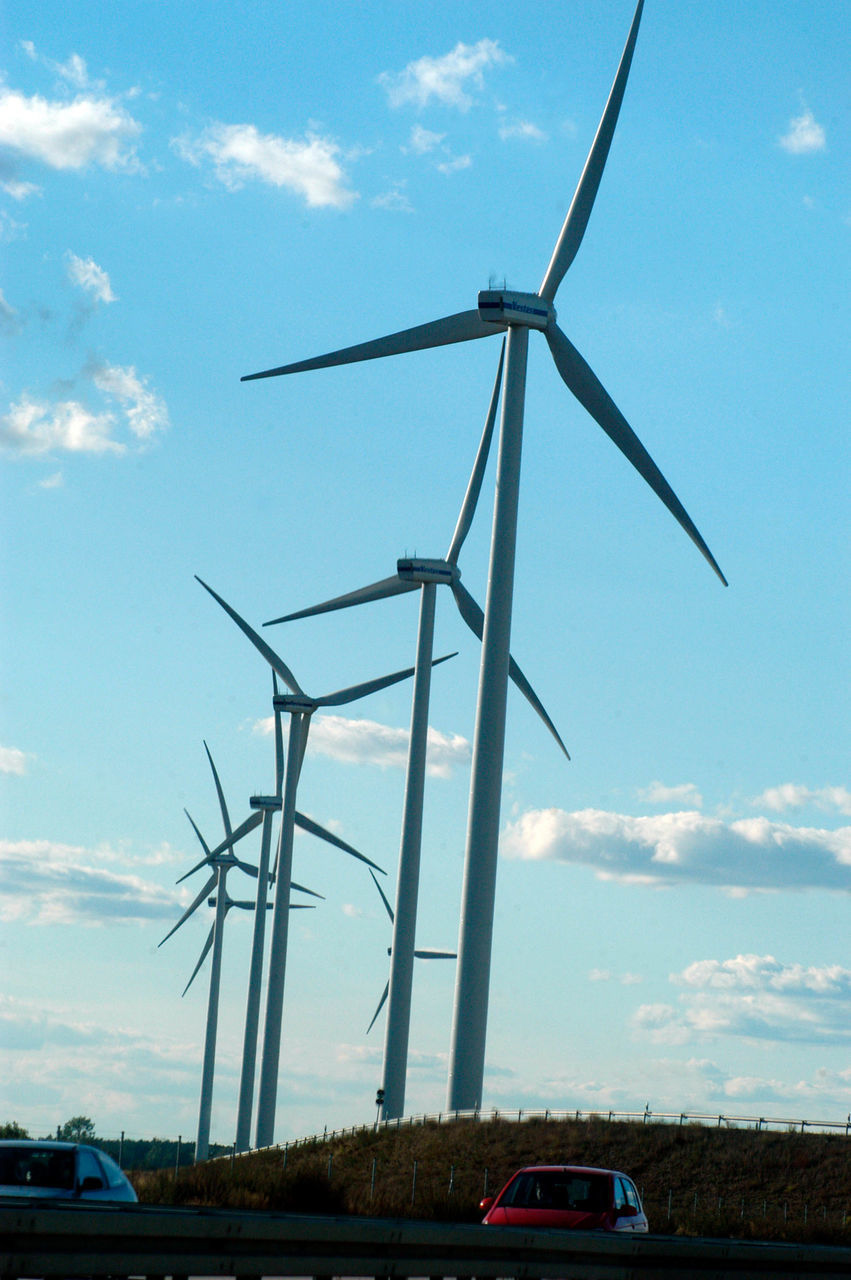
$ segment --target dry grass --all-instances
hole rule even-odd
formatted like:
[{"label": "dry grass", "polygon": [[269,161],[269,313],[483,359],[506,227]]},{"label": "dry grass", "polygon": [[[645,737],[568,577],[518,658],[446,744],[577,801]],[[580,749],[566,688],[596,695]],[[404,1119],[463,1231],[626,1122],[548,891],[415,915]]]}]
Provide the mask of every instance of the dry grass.
[{"label": "dry grass", "polygon": [[133,1178],[141,1200],[150,1203],[185,1204],[331,1214],[347,1213],[479,1222],[478,1204],[486,1189],[495,1192],[519,1166],[537,1163],[583,1163],[627,1171],[641,1189],[652,1231],[765,1239],[851,1243],[851,1141],[840,1135],[763,1132],[597,1120],[563,1121],[533,1119],[525,1122],[489,1121],[415,1125],[376,1133],[365,1131],[330,1140],[206,1163],[180,1172],[140,1173]]}]

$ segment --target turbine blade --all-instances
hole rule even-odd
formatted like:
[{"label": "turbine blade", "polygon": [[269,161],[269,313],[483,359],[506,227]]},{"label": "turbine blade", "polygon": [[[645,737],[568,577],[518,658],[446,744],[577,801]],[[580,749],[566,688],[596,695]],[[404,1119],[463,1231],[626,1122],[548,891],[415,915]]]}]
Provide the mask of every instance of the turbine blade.
[{"label": "turbine blade", "polygon": [[212,946],[214,937],[215,923],[210,928],[206,941],[193,971],[181,995],[183,997],[187,992],[202,966],[204,961]]},{"label": "turbine blade", "polygon": [[482,322],[477,309],[455,314],[380,338],[335,351],[331,353],[244,376],[240,381],[247,381],[341,365],[485,337],[502,331],[502,326]]},{"label": "turbine blade", "polygon": [[212,772],[219,801],[226,836],[231,836],[232,830],[228,810],[220,780],[219,775],[208,747],[206,741],[204,741],[204,746]]},{"label": "turbine blade", "polygon": [[415,958],[424,959],[457,959],[457,953],[452,953],[443,951],[415,949],[414,954]]},{"label": "turbine blade", "polygon": [[[545,709],[513,657],[509,654],[509,674],[516,686],[527,700],[549,730],[569,761],[570,757],[562,739]],[[456,603],[463,619],[481,642],[483,634],[484,624],[484,616],[480,607],[460,581],[456,580],[451,586]]]},{"label": "turbine blade", "polygon": [[606,162],[624,94],[638,32],[644,0],[638,1],[626,43],[607,103],[549,265],[538,294],[551,303],[559,286],[578,250],[587,226]]},{"label": "turbine blade", "polygon": [[587,363],[556,324],[551,324],[546,331],[547,340],[560,375],[569,389],[645,480],[692,540],[725,586],[727,581],[699,532],[661,472]]},{"label": "turbine blade", "polygon": [[372,871],[369,872],[383,903],[392,925],[394,922],[394,912],[384,892]]},{"label": "turbine blade", "polygon": [[482,484],[495,424],[504,364],[505,350],[505,339],[503,339],[498,367],[488,413],[468,486],[450,546],[446,556],[447,562],[452,565],[456,564],[464,541],[471,527]]},{"label": "turbine blade", "polygon": [[218,876],[214,873],[193,901],[191,905],[186,909],[181,917],[157,946],[160,946],[171,937],[201,904],[216,884]]},{"label": "turbine blade", "polygon": [[367,1029],[366,1034],[369,1034],[383,1007],[387,999],[389,991],[389,980],[388,980],[372,1019]]},{"label": "turbine blade", "polygon": [[[365,682],[331,694],[315,699],[316,706],[337,706],[344,705],[397,683],[412,676],[415,668],[410,667],[384,677]],[[432,662],[433,667],[457,655],[453,652],[437,659]]]},{"label": "turbine blade", "polygon": [[387,874],[384,870],[363,854],[316,822],[296,810],[294,822],[304,830],[322,839],[378,871],[382,874]]},{"label": "turbine blade", "polygon": [[[211,858],[216,858],[230,850],[261,823],[263,818],[262,810],[255,810],[233,832],[212,851]],[[253,875],[258,874],[255,868]]]},{"label": "turbine blade", "polygon": [[310,889],[294,881],[291,881],[291,889],[294,889],[324,901],[325,897],[317,892]]},{"label": "turbine blade", "polygon": [[316,605],[266,622],[264,626],[274,625],[381,599],[418,589],[419,583],[405,581],[395,574],[393,576]]},{"label": "turbine blade", "polygon": [[275,672],[280,675],[293,694],[304,694],[291,671],[283,661],[248,623],[211,588],[196,574],[196,579],[231,617],[267,661]]},{"label": "turbine blade", "polygon": [[186,809],[184,807],[184,811],[195,832],[198,839],[201,844],[207,858],[209,858],[211,852],[209,847],[194,820]]},{"label": "turbine blade", "polygon": [[259,869],[252,864],[246,862],[234,856],[233,862],[235,866],[251,877],[255,879],[259,877]]}]

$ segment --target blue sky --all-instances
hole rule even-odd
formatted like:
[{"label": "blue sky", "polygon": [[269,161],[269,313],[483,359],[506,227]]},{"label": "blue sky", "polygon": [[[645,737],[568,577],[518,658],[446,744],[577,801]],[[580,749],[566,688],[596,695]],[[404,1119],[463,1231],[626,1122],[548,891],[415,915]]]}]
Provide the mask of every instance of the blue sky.
[{"label": "blue sky", "polygon": [[[400,554],[445,555],[472,465],[498,359],[498,343],[482,342],[281,380],[240,384],[240,375],[472,307],[480,287],[538,287],[599,119],[632,15],[629,2],[466,5],[123,3],[111,10],[80,0],[74,6],[5,4],[0,113],[2,592],[0,1115],[41,1132],[82,1111],[106,1134],[195,1133],[207,972],[180,998],[210,924],[201,911],[160,950],[157,944],[200,886],[174,884],[199,855],[184,805],[213,842],[221,826],[202,741],[209,742],[235,818],[274,781],[268,669],[192,576],[200,574],[254,625],[392,573]],[[485,1091],[485,1106],[687,1109],[839,1119],[851,1109],[851,780],[848,773],[848,278],[851,211],[846,5],[648,0],[620,121],[586,238],[557,299],[560,324],[588,360],[676,490],[731,582],[725,590],[661,505],[569,395],[533,334],[528,381],[512,648],[568,744],[568,765],[521,697],[510,694]],[[326,898],[292,920],[277,1126],[281,1138],[372,1118],[384,1026],[365,1031],[387,976],[388,919],[363,867],[300,836],[294,874]],[[386,868],[393,896],[410,691],[403,685],[314,722],[298,804]],[[456,938],[479,653],[447,598],[438,600],[437,650],[459,655],[434,673],[418,945],[451,950]],[[266,632],[309,693],[324,693],[412,662],[417,601],[406,597]],[[452,963],[419,967],[415,981],[407,1106],[415,1113],[443,1106],[454,976]],[[233,1139],[251,921],[235,912],[228,921],[212,1140]],[[484,600],[494,461],[461,562],[466,586]]]}]

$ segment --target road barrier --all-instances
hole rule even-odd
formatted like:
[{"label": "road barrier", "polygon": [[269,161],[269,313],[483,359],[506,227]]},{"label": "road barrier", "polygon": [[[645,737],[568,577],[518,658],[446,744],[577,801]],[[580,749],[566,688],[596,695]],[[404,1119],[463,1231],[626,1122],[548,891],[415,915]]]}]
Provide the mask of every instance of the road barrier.
[{"label": "road barrier", "polygon": [[148,1280],[186,1280],[190,1277],[311,1277],[328,1280],[332,1277],[422,1277],[426,1280],[515,1277],[525,1280],[634,1280],[637,1276],[683,1280],[770,1277],[774,1280],[800,1280],[804,1277],[845,1280],[851,1275],[851,1248],[620,1234],[565,1232],[359,1218],[328,1218],[204,1209],[170,1209],[145,1206],[93,1206],[64,1202],[42,1203],[20,1200],[0,1204],[0,1280],[20,1280],[24,1277],[144,1277]]}]

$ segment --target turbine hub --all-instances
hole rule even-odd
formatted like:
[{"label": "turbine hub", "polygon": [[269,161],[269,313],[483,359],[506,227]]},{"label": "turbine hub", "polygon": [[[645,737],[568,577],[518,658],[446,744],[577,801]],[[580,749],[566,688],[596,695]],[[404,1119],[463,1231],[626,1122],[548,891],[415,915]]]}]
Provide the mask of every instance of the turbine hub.
[{"label": "turbine hub", "polygon": [[397,560],[397,574],[403,581],[425,583],[451,583],[457,575],[457,570],[445,560],[414,557],[406,557]]},{"label": "turbine hub", "polygon": [[278,694],[273,697],[273,707],[277,710],[286,711],[292,714],[300,713],[310,715],[316,710],[317,706],[316,702],[303,694]]},{"label": "turbine hub", "polygon": [[251,808],[255,810],[272,810],[276,811],[280,810],[282,803],[282,797],[256,795],[251,797],[249,803]]},{"label": "turbine hub", "polygon": [[525,293],[503,290],[485,290],[478,293],[478,308],[480,319],[484,322],[502,325],[517,325],[546,330],[550,322],[555,319],[555,311],[552,305],[535,293]]}]

